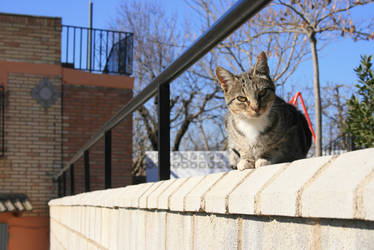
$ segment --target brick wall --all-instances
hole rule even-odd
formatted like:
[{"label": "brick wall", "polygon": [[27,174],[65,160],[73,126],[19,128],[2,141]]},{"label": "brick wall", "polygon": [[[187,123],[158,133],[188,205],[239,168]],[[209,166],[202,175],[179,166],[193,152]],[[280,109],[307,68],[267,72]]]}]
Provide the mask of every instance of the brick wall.
[{"label": "brick wall", "polygon": [[0,61],[11,61],[53,64],[60,64],[61,44],[61,18],[54,18],[31,16],[8,14],[0,13]]},{"label": "brick wall", "polygon": [[[133,79],[125,76],[114,76],[99,74],[90,74],[75,70],[62,68],[60,63],[61,45],[61,18],[40,17],[6,14],[0,13],[0,84],[5,85],[6,94],[5,121],[5,156],[0,157],[0,193],[23,193],[27,194],[33,206],[33,211],[24,215],[41,216],[48,216],[47,202],[51,199],[57,197],[57,183],[52,182],[52,177],[62,168],[62,161],[69,160],[74,153],[124,104],[132,97],[132,83]],[[131,184],[131,154],[132,122],[130,118],[113,130],[113,154],[112,167],[113,179],[112,183],[114,187]],[[103,143],[99,142],[91,151],[91,190],[103,188],[104,171]],[[32,97],[31,90],[39,84],[46,77],[60,93],[56,102],[48,108],[44,108]],[[76,192],[83,192],[83,165],[78,162],[76,166]]]},{"label": "brick wall", "polygon": [[[132,91],[128,89],[109,88],[67,84],[63,84],[64,140],[64,156],[65,161],[70,160],[73,156],[91,137],[94,133],[98,131],[105,122],[110,118],[125,104],[132,98]],[[131,118],[124,121],[112,131],[112,187],[118,187],[128,185],[132,182],[131,170],[132,158],[132,122]],[[91,190],[104,189],[104,143],[102,138],[90,151],[90,174]],[[82,159],[74,165],[75,185],[75,193],[84,192],[84,174],[83,161]],[[70,178],[68,178],[67,191],[70,194]]]},{"label": "brick wall", "polygon": [[[0,167],[1,171],[0,180],[0,189],[2,193],[26,193],[32,202],[33,208],[33,215],[46,215],[48,211],[46,204],[50,199],[56,197],[55,185],[52,181],[52,176],[61,166],[61,98],[58,98],[56,102],[48,108],[42,107],[31,95],[31,91],[45,76],[41,75],[14,73],[9,73],[8,76],[5,128],[6,133],[5,140],[5,146],[6,150],[4,159],[0,159]],[[49,80],[59,92],[61,88],[61,81],[59,77],[50,77]]]},{"label": "brick wall", "polygon": [[31,96],[31,90],[38,85],[43,78],[47,77],[56,89],[61,93],[61,76],[41,71],[37,73],[21,72],[20,67],[14,66],[6,67],[7,62],[31,63],[42,65],[55,65],[60,63],[60,39],[61,19],[8,14],[1,13],[0,18],[0,60],[2,64],[0,71],[0,84],[6,84],[5,131],[5,156],[0,159],[0,190],[4,193],[26,193],[33,204],[33,211],[27,214],[35,216],[40,215],[44,216],[48,214],[46,203],[57,195],[56,186],[51,177],[61,166],[62,155],[61,134],[61,98],[59,97],[55,103],[47,109],[42,106]]}]

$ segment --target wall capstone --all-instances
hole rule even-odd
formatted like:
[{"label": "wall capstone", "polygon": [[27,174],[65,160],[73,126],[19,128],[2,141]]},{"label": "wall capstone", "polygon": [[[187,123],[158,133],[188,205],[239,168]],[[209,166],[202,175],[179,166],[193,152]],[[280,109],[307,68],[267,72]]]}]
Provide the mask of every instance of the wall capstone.
[{"label": "wall capstone", "polygon": [[[344,243],[338,244],[353,244],[352,248],[374,246],[374,149],[366,149],[335,156],[328,156],[301,160],[242,171],[233,171],[198,177],[183,178],[79,194],[49,201],[51,216],[51,249],[60,244],[66,247],[59,233],[64,231],[67,238],[70,232],[99,248],[108,249],[163,249],[167,247],[206,249],[221,249],[230,248],[248,249],[256,244],[266,244],[259,248],[292,246],[293,248],[317,246],[324,247],[332,246],[337,239]],[[297,239],[287,233],[305,235]],[[258,234],[255,241],[249,242],[254,233]],[[343,227],[346,229],[344,236],[340,233]],[[273,242],[275,236],[280,238],[277,243]],[[201,230],[207,230],[202,236]]]}]

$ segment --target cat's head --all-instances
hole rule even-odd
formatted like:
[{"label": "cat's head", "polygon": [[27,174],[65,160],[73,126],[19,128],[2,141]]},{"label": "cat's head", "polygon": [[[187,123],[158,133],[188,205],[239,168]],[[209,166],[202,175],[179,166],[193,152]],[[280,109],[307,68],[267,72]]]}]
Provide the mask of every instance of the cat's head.
[{"label": "cat's head", "polygon": [[267,62],[267,58],[264,52],[261,52],[257,58],[255,66],[249,72],[245,72],[239,75],[235,75],[223,68],[218,66],[215,70],[216,76],[224,92],[225,100],[229,110],[234,114],[235,114],[249,118],[258,118],[266,114],[267,114],[273,103],[275,98],[275,86],[269,75],[269,68]]}]

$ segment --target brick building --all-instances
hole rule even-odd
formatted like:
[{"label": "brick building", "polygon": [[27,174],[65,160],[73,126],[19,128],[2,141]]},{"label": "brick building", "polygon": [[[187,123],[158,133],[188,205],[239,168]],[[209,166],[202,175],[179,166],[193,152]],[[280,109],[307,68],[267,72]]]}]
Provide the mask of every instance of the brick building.
[{"label": "brick building", "polygon": [[[0,163],[0,202],[2,197],[20,194],[25,195],[32,206],[31,210],[16,206],[13,211],[5,205],[3,211],[0,203],[0,242],[2,238],[1,233],[8,236],[6,244],[9,249],[49,249],[48,200],[57,197],[57,184],[52,178],[74,154],[104,123],[132,98],[133,78],[127,76],[103,74],[95,74],[63,67],[61,63],[61,18],[31,16],[0,13],[0,82],[4,105],[1,110],[4,114],[1,130],[5,132],[2,136]],[[113,130],[112,173],[112,187],[131,185],[132,122],[129,118]],[[103,142],[99,141],[90,151],[91,171],[91,190],[103,189],[104,169]],[[84,192],[83,175],[83,165],[80,161],[75,164],[75,193]]]}]

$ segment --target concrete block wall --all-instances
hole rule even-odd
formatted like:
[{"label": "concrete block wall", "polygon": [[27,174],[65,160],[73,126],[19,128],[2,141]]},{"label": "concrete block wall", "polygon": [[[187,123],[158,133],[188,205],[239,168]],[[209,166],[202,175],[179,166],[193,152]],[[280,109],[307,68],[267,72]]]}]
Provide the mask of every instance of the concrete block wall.
[{"label": "concrete block wall", "polygon": [[366,149],[333,156],[307,159],[242,171],[233,171],[198,177],[176,179],[79,194],[50,201],[50,249],[57,249],[370,249],[374,248],[374,149]]}]

